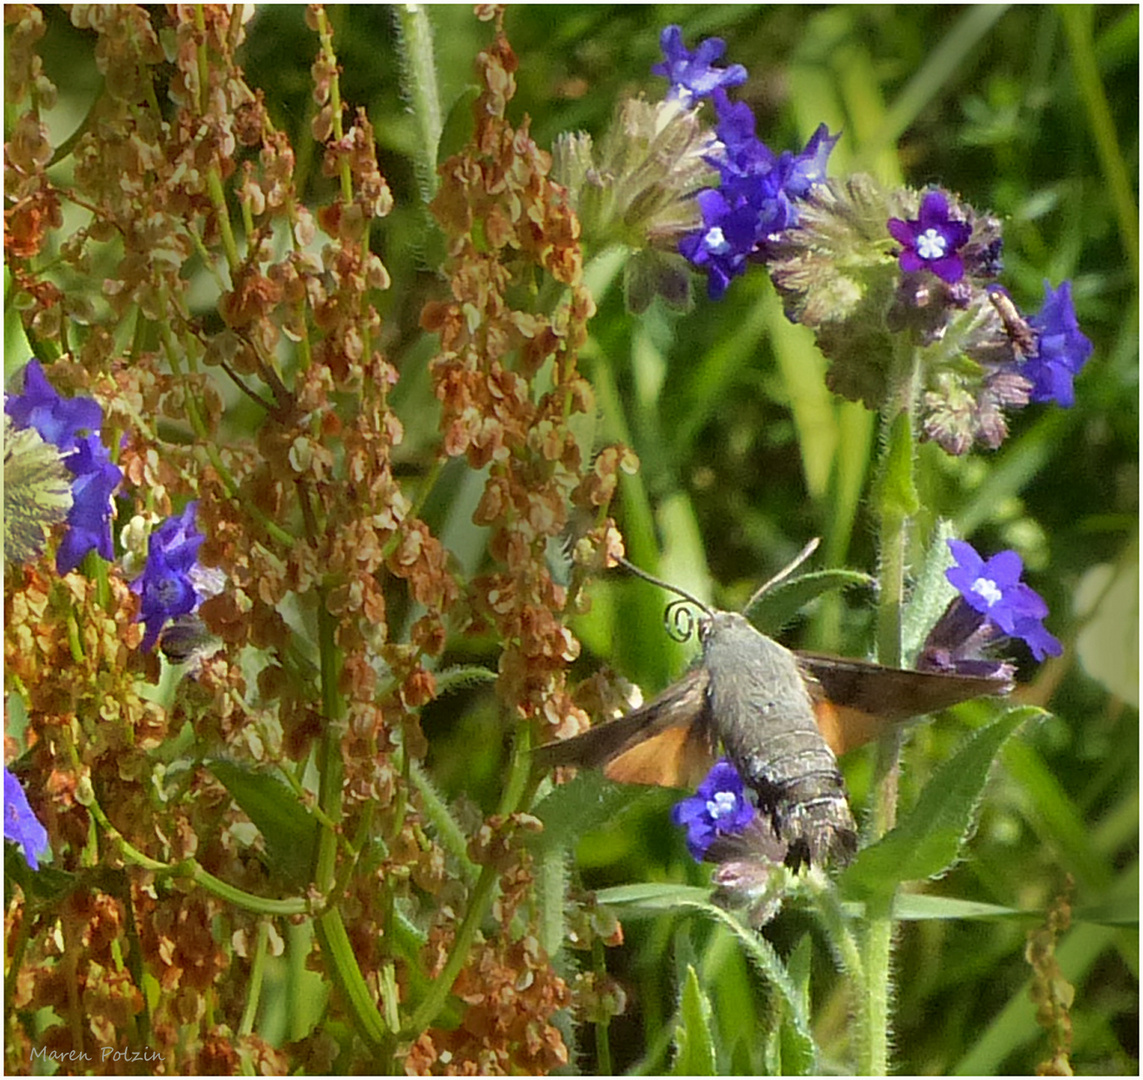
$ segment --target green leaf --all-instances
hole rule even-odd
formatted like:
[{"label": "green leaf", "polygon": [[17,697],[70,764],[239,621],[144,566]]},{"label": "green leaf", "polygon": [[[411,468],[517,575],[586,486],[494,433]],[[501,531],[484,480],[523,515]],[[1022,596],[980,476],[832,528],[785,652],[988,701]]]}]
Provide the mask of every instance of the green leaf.
[{"label": "green leaf", "polygon": [[438,697],[444,694],[472,688],[481,685],[495,683],[497,676],[496,672],[477,665],[455,665],[436,672],[436,680]]},{"label": "green leaf", "polygon": [[543,950],[553,958],[561,950],[567,931],[565,912],[565,900],[568,894],[570,878],[567,852],[554,847],[538,854],[535,863],[535,903],[538,919],[537,935]]},{"label": "green leaf", "polygon": [[480,869],[469,859],[467,838],[463,830],[452,814],[446,801],[435,788],[425,769],[414,759],[409,768],[411,786],[420,795],[421,808],[426,818],[434,827],[442,845],[457,861],[461,875],[468,885],[474,885]]},{"label": "green leaf", "polygon": [[[1006,906],[942,896],[919,893],[900,893],[893,899],[892,918],[897,921],[960,920],[988,920],[1022,918],[1042,918],[1042,913],[1038,911],[1024,911]],[[865,916],[865,904],[858,902],[844,902],[841,907],[849,918],[860,919]]]},{"label": "green leaf", "polygon": [[544,831],[529,835],[527,842],[533,850],[571,849],[585,833],[612,823],[618,814],[636,802],[653,794],[655,790],[618,784],[608,780],[598,770],[583,770],[570,782],[557,786],[537,804],[533,812],[544,824]]},{"label": "green leaf", "polygon": [[970,833],[976,809],[993,761],[1006,741],[1026,720],[1044,714],[1039,708],[1023,707],[1008,711],[992,724],[975,732],[952,757],[936,769],[911,811],[879,842],[861,851],[840,880],[845,894],[862,899],[891,893],[901,881],[920,880],[938,876],[953,864]]},{"label": "green leaf", "polygon": [[270,867],[288,887],[295,888],[308,883],[312,872],[313,855],[318,835],[318,823],[301,804],[292,790],[274,776],[225,760],[217,759],[206,763],[209,769],[226,788],[236,803],[257,827],[264,838]]},{"label": "green leaf", "polygon": [[[745,957],[779,997],[787,1020],[782,1035],[783,1068],[786,1074],[807,1075],[818,1071],[818,1051],[809,1026],[803,995],[791,979],[777,952],[765,937],[741,921],[737,915],[709,902],[707,890],[694,890],[679,886],[649,885],[604,890],[596,894],[600,902],[619,904],[625,894],[636,904],[662,904],[697,911],[713,921],[721,923],[730,928],[736,937]],[[706,894],[700,898],[693,895],[700,891]],[[673,898],[667,891],[673,890]]]},{"label": "green leaf", "polygon": [[595,895],[598,903],[631,908],[633,914],[657,914],[684,904],[698,904],[709,903],[711,891],[709,887],[687,886],[671,883],[645,882],[629,885],[612,887],[596,891]]},{"label": "green leaf", "polygon": [[444,121],[436,151],[436,164],[437,168],[451,157],[462,152],[472,141],[475,128],[473,107],[480,95],[480,88],[475,85],[468,85],[462,89],[455,99]]},{"label": "green leaf", "polygon": [[6,886],[10,894],[13,885],[18,885],[34,903],[56,904],[83,883],[79,875],[54,868],[41,862],[38,870],[31,870],[18,844],[5,842],[4,847],[4,873]]},{"label": "green leaf", "polygon": [[[806,933],[801,938],[787,960],[786,968],[793,988],[798,995],[801,1006],[801,1016],[807,1015],[809,1010],[812,950],[812,937]],[[785,1071],[783,1067],[786,1061],[799,1061],[801,1057],[802,1035],[798,1027],[798,1020],[786,1006],[779,1009],[780,1016],[777,1034],[777,1045],[780,1058],[775,1064],[777,1070]]]},{"label": "green leaf", "polygon": [[747,613],[755,626],[764,632],[776,634],[794,618],[796,614],[810,602],[830,592],[841,591],[855,587],[870,587],[875,580],[869,575],[862,572],[840,569],[833,569],[808,573],[768,591],[751,604]]},{"label": "green leaf", "polygon": [[694,967],[688,963],[679,1008],[679,1025],[675,1028],[673,1074],[683,1076],[709,1076],[718,1075],[715,1058],[714,1040],[711,1030],[711,1007],[709,999],[701,987]]},{"label": "green leaf", "polygon": [[950,601],[956,594],[956,590],[947,579],[944,572],[954,563],[946,541],[959,535],[951,523],[942,519],[937,524],[920,566],[914,572],[911,593],[902,615],[902,636],[903,654],[911,659],[919,652],[929,631],[937,622]]},{"label": "green leaf", "polygon": [[34,428],[16,429],[9,415],[4,415],[4,554],[6,561],[19,564],[34,561],[44,549],[47,530],[53,525],[65,521],[72,506],[71,477],[56,447],[44,441]]}]

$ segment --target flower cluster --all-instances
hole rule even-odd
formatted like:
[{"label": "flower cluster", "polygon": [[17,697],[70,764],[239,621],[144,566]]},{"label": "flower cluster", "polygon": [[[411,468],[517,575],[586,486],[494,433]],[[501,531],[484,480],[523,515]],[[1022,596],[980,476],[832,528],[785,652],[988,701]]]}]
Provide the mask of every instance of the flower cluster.
[{"label": "flower cluster", "polygon": [[949,539],[949,549],[956,563],[946,571],[946,578],[959,591],[928,636],[918,661],[918,669],[992,677],[1010,675],[1012,665],[985,657],[984,650],[1008,639],[1019,638],[1027,644],[1037,661],[1062,654],[1062,645],[1042,624],[1049,611],[1046,603],[1032,588],[1021,581],[1023,563],[1016,551],[1006,550],[984,560],[969,543]]},{"label": "flower cluster", "polygon": [[[1021,315],[1002,286],[988,285],[976,299],[986,299],[993,308],[1008,347],[999,358],[995,351],[997,322],[991,325],[993,342],[980,333],[967,335],[965,353],[989,372],[985,380],[995,386],[999,380],[1020,380],[1023,384],[1005,404],[1021,406],[1030,401],[1071,406],[1074,402],[1073,380],[1092,353],[1092,343],[1079,329],[1071,294],[1071,282],[1063,282],[1057,291],[1045,280],[1045,300],[1040,312],[1027,317]],[[985,247],[976,244],[978,259],[966,261],[967,247],[974,231],[971,223],[952,211],[947,193],[935,188],[924,194],[916,220],[888,219],[887,228],[892,237],[903,246],[897,257],[901,271],[908,276],[928,270],[948,286],[957,286],[968,271],[983,280],[995,275],[1000,244],[999,238]],[[951,307],[969,308],[974,298],[971,290],[948,290]],[[917,307],[927,306],[931,297],[922,284],[914,300]],[[943,321],[933,326],[944,331]]]},{"label": "flower cluster", "polygon": [[81,397],[63,399],[47,380],[38,361],[32,360],[24,368],[24,393],[7,398],[5,410],[17,427],[35,429],[44,441],[57,447],[71,475],[72,504],[67,516],[68,529],[56,554],[57,571],[62,575],[76,568],[88,552],[95,551],[106,560],[114,558],[110,522],[112,510],[111,496],[122,480],[122,473],[112,460],[99,435],[103,410],[93,399]]},{"label": "flower cluster", "polygon": [[715,67],[725,48],[719,39],[704,40],[693,53],[685,48],[677,26],[662,32],[663,61],[651,70],[671,81],[666,101],[692,107],[709,97],[717,115],[716,136],[704,158],[718,173],[718,184],[693,195],[702,223],[678,241],[680,255],[707,275],[709,296],[716,300],[751,263],[764,263],[784,299],[788,317],[813,328],[819,347],[831,362],[827,382],[836,393],[879,409],[888,398],[895,336],[909,334],[921,357],[920,427],[925,435],[953,454],[963,454],[976,443],[995,449],[1007,435],[1006,412],[1034,401],[1073,404],[1072,381],[1092,352],[1091,342],[1080,332],[1067,281],[1056,292],[1047,284],[1044,308],[1037,314],[1024,318],[994,281],[1000,269],[1000,220],[977,212],[945,190],[883,192],[867,177],[827,180],[826,161],[837,140],[822,123],[801,152],[775,154],[755,135],[755,118],[747,103],[732,103],[726,92],[746,79],[742,66]]},{"label": "flower cluster", "polygon": [[47,831],[32,811],[20,781],[5,767],[3,771],[4,777],[4,838],[19,844],[29,868],[38,870],[38,859],[46,854],[50,848]]},{"label": "flower cluster", "polygon": [[720,39],[708,39],[692,54],[684,47],[678,26],[670,26],[662,33],[661,46],[666,60],[651,70],[672,80],[667,98],[690,103],[709,96],[713,101],[718,119],[717,138],[707,161],[718,170],[719,186],[702,190],[696,198],[702,214],[702,227],[681,239],[678,249],[693,266],[707,273],[710,298],[720,299],[732,279],[744,273],[749,262],[764,260],[768,243],[779,233],[798,224],[798,204],[825,175],[826,161],[839,136],[830,136],[826,125],[820,125],[799,155],[786,150],[778,156],[756,137],[754,112],[744,103],[731,103],[725,89],[745,82],[746,71],[739,65],[717,70],[711,64],[722,55],[724,46]]}]

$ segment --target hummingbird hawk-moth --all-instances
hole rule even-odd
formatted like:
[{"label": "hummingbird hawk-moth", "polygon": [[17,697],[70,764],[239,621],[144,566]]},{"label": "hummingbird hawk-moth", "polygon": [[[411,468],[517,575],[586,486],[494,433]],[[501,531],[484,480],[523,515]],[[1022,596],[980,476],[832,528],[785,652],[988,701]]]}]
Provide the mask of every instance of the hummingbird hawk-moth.
[{"label": "hummingbird hawk-moth", "polygon": [[[836,757],[878,736],[893,723],[943,709],[971,698],[1008,692],[1012,685],[1007,679],[893,668],[871,662],[792,651],[758,631],[742,614],[717,610],[625,563],[635,572],[676,593],[700,612],[701,660],[652,702],[570,739],[538,748],[534,754],[539,766],[602,766],[608,778],[620,782],[694,788],[713,762],[719,743],[757,799],[757,808],[785,849],[788,867],[847,861],[856,851],[857,831]],[[789,574],[811,553],[816,543],[758,592],[751,602]]]}]

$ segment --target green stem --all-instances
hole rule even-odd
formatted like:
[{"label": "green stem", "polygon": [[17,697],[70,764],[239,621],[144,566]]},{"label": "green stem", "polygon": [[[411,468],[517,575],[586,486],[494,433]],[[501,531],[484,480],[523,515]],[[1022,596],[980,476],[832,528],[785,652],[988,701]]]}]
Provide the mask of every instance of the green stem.
[{"label": "green stem", "polygon": [[433,1024],[442,1009],[456,979],[467,960],[475,935],[483,920],[492,901],[499,876],[499,870],[492,864],[485,864],[470,897],[466,915],[457,933],[450,956],[439,976],[434,980],[428,993],[417,1009],[405,1033],[414,1039]]},{"label": "green stem", "polygon": [[239,1036],[245,1036],[252,1033],[259,1003],[262,986],[269,935],[269,922],[264,919],[259,922],[256,939],[249,983],[247,989],[247,998],[238,1030]]},{"label": "green stem", "polygon": [[201,113],[206,114],[209,101],[210,86],[209,73],[209,62],[206,43],[206,27],[204,5],[196,4],[194,9],[195,27],[200,37],[200,42],[196,48],[196,54],[199,82],[199,109]]},{"label": "green stem", "polygon": [[[816,915],[826,933],[827,938],[841,968],[849,977],[854,984],[859,986],[864,983],[864,963],[858,943],[851,930],[851,924],[842,907],[837,889],[832,883],[819,887],[812,879],[807,879],[806,886],[814,898]],[[861,1003],[856,1003],[860,1012]]]},{"label": "green stem", "polygon": [[[596,1049],[597,1071],[598,1075],[609,1075],[613,1074],[609,1033],[610,1015],[599,1016],[594,1025]],[[601,940],[597,936],[593,940],[593,968],[601,986],[607,973],[605,951]]]},{"label": "green stem", "polygon": [[313,876],[314,887],[326,898],[326,910],[316,919],[315,928],[322,954],[331,978],[347,1002],[363,1037],[374,1047],[384,1046],[389,1034],[355,956],[338,907],[335,893],[338,834],[343,818],[342,807],[343,765],[341,743],[345,728],[345,705],[339,689],[341,663],[336,638],[336,621],[328,610],[326,589],[318,589],[318,631],[324,727],[319,753],[319,804],[326,823],[320,829]]},{"label": "green stem", "polygon": [[[4,1012],[5,1019],[13,1016],[14,997],[17,987],[18,977],[30,936],[35,917],[28,903],[28,899],[25,894],[23,916],[20,920],[9,946],[9,963],[3,980]],[[6,890],[8,901],[11,902],[12,891],[10,887]]]},{"label": "green stem", "polygon": [[343,764],[341,756],[341,741],[344,725],[344,704],[338,686],[340,674],[340,659],[336,639],[336,622],[328,611],[326,589],[319,589],[318,600],[319,645],[324,727],[319,754],[320,783],[319,805],[327,824],[321,828],[314,878],[315,885],[323,893],[332,888],[337,847],[336,830],[342,821],[342,796]]},{"label": "green stem", "polygon": [[232,287],[234,286],[234,276],[240,266],[241,261],[229,215],[225,194],[217,167],[211,166],[207,174],[208,192],[218,218],[221,238],[231,275]]},{"label": "green stem", "polygon": [[[343,120],[342,116],[343,106],[341,99],[336,54],[332,46],[333,32],[324,7],[317,4],[315,12],[322,52],[333,73],[330,79],[330,100],[332,131],[335,140],[340,141],[344,134]],[[348,161],[342,154],[339,159],[339,173],[342,202],[347,206],[351,204],[353,197],[352,178]]]},{"label": "green stem", "polygon": [[[915,405],[919,392],[920,358],[918,351],[908,347],[894,356],[888,400],[883,413],[883,457],[873,500],[879,521],[880,592],[877,622],[878,658],[883,665],[900,666],[902,652],[901,633],[910,527],[920,506],[915,483]],[[859,936],[864,979],[855,982],[857,989],[857,1072],[866,1075],[887,1074],[892,996],[893,892],[868,904],[863,932]],[[901,735],[894,729],[878,743],[867,841],[874,843],[895,826]]]},{"label": "green stem", "polygon": [[[308,914],[313,909],[310,900],[303,898],[276,900],[257,896],[224,882],[206,870],[192,858],[172,865],[150,857],[132,845],[110,821],[96,799],[89,781],[80,784],[81,800],[107,837],[115,843],[120,853],[127,862],[160,875],[185,878],[200,886],[213,895],[240,908],[257,914],[288,917]],[[73,751],[73,761],[78,771],[79,763]]]},{"label": "green stem", "polygon": [[397,43],[401,56],[402,90],[411,108],[418,134],[413,145],[416,173],[422,199],[427,204],[434,197],[438,184],[436,160],[443,125],[437,83],[432,30],[426,7],[421,4],[401,4],[394,7],[397,30]]},{"label": "green stem", "polygon": [[348,1004],[362,1035],[373,1047],[385,1046],[389,1034],[362,974],[339,911],[332,907],[315,921],[315,929],[321,951],[333,982]]}]

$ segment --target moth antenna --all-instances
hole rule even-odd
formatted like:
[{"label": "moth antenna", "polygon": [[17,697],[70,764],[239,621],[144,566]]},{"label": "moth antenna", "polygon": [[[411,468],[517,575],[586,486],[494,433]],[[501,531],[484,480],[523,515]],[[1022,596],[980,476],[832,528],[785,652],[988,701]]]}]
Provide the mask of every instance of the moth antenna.
[{"label": "moth antenna", "polygon": [[789,564],[756,590],[743,609],[744,613],[749,612],[756,602],[770,590],[786,579],[803,563],[811,556],[820,544],[820,538],[813,538]]},{"label": "moth antenna", "polygon": [[713,616],[713,611],[709,606],[679,587],[670,584],[652,575],[638,567],[621,556],[613,556],[617,562],[636,575],[661,588],[674,593],[685,601],[691,604],[709,616]]},{"label": "moth antenna", "polygon": [[668,604],[664,612],[664,625],[670,638],[677,642],[684,642],[688,640],[695,634],[696,620],[694,613],[689,606],[694,602],[687,598],[681,598],[672,601]]}]

